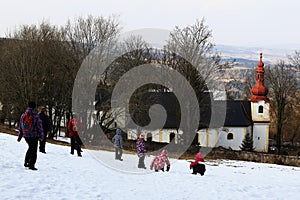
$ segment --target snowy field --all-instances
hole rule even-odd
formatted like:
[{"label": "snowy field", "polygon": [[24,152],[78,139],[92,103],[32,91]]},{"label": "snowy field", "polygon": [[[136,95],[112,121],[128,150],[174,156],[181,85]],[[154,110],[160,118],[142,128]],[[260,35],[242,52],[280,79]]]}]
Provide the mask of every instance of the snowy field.
[{"label": "snowy field", "polygon": [[[61,200],[66,199],[82,200],[109,199],[115,200],[122,199],[165,199],[256,199],[299,199],[300,191],[300,168],[268,164],[226,160],[218,160],[207,162],[205,175],[201,177],[190,174],[189,163],[184,160],[172,160],[170,173],[164,172],[155,173],[149,170],[149,163],[153,160],[151,156],[146,158],[147,170],[137,169],[137,156],[126,154],[123,162],[114,160],[114,152],[84,150],[82,158],[70,154],[70,147],[48,144],[46,146],[47,154],[38,153],[37,165],[38,171],[34,171],[24,168],[23,163],[27,145],[24,139],[18,144],[16,136],[0,133],[0,168],[1,172],[0,179],[0,200],[41,199]],[[108,162],[110,167],[106,166]]]}]

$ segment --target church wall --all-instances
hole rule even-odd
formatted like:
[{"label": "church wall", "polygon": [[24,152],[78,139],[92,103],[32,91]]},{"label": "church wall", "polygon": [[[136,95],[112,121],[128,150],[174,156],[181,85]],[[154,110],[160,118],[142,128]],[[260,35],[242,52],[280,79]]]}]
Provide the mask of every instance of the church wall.
[{"label": "church wall", "polygon": [[244,139],[247,132],[250,132],[250,127],[225,127],[227,128],[213,129],[202,129],[198,131],[198,141],[200,144],[200,146],[207,147],[216,147],[221,146],[225,148],[230,148],[234,150],[240,150],[240,147]]},{"label": "church wall", "polygon": [[253,130],[253,145],[255,149],[255,151],[264,152],[268,152],[268,148],[269,132],[269,124],[267,123],[254,123]]},{"label": "church wall", "polygon": [[[159,129],[155,130],[151,130],[151,131],[146,130],[142,130],[139,132],[145,136],[145,141],[151,141],[157,142],[168,143],[170,142],[170,134],[173,133],[175,134],[175,143],[177,143],[177,136],[178,134],[176,129]],[[137,130],[135,129],[128,129],[127,134],[127,138],[131,140],[136,140],[137,138]],[[152,140],[151,139],[150,137],[152,137]]]},{"label": "church wall", "polygon": [[201,145],[199,146],[208,147],[216,147],[218,144],[218,129],[202,129],[197,132],[198,134],[198,143]]},{"label": "church wall", "polygon": [[[269,103],[267,103],[263,100],[256,102],[251,102],[251,106],[252,118],[253,121],[264,121],[262,122],[270,121],[269,110],[270,108]],[[262,106],[263,110],[263,112],[261,113],[259,113],[259,107]]]},{"label": "church wall", "polygon": [[[269,134],[270,110],[269,112],[270,107],[269,103],[268,103],[263,100],[256,102],[251,102],[252,115],[253,125],[253,145],[255,149],[255,151],[262,152],[268,152],[268,144]],[[259,109],[260,106],[263,107],[263,111],[261,113],[261,109]]]},{"label": "church wall", "polygon": [[[198,136],[198,141],[200,146],[207,147],[216,147],[221,146],[225,148],[230,148],[234,150],[239,150],[247,133],[250,133],[252,127],[227,127],[211,129],[202,129],[197,132]],[[254,151],[267,152],[268,148],[269,123],[255,123],[253,127],[253,144],[256,150]],[[179,142],[177,138],[178,134],[176,129],[158,129],[153,131],[141,130],[141,133],[145,135],[145,141],[151,141],[149,136],[152,136],[152,141],[157,142],[170,143],[170,134],[173,133],[175,134],[175,143]],[[137,139],[137,129],[128,129],[128,139],[135,140]]]},{"label": "church wall", "polygon": [[[219,145],[217,146],[221,146],[225,148],[230,148],[234,150],[240,150],[240,147],[246,135],[250,128],[248,127],[227,127],[225,132],[223,127],[220,131],[219,138]],[[230,134],[232,134],[232,140]]]}]

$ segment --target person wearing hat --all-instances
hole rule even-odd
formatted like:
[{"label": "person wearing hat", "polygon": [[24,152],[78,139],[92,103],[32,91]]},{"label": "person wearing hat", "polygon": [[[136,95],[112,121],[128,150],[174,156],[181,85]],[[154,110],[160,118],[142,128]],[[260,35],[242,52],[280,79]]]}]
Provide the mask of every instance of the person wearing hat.
[{"label": "person wearing hat", "polygon": [[116,133],[114,137],[112,139],[113,144],[114,142],[115,152],[115,159],[118,160],[123,161],[122,157],[121,159],[122,155],[123,151],[122,152],[123,144],[123,140],[121,134],[121,129],[117,128],[119,129],[116,129]]},{"label": "person wearing hat", "polygon": [[152,170],[154,166],[155,173],[156,172],[157,172],[161,170],[164,172],[164,168],[166,164],[167,166],[166,171],[168,172],[170,168],[170,163],[167,156],[168,153],[167,150],[163,149],[159,155],[155,156],[153,160],[150,165],[150,170]]},{"label": "person wearing hat", "polygon": [[192,174],[196,175],[198,173],[202,175],[200,176],[203,176],[206,170],[203,157],[202,156],[201,152],[198,152],[195,156],[196,160],[190,164],[190,169],[194,169],[193,170]]},{"label": "person wearing hat", "polygon": [[136,144],[137,146],[137,152],[139,159],[138,168],[141,168],[146,169],[144,161],[146,155],[146,151],[145,144],[144,135],[141,134],[138,139]]},{"label": "person wearing hat", "polygon": [[46,153],[45,148],[46,140],[48,131],[50,131],[51,127],[51,125],[49,117],[46,113],[46,109],[45,107],[41,107],[41,112],[39,114],[39,118],[40,118],[42,122],[43,132],[44,133],[43,136],[44,136],[42,142],[40,139],[39,147],[39,151],[43,153]]}]

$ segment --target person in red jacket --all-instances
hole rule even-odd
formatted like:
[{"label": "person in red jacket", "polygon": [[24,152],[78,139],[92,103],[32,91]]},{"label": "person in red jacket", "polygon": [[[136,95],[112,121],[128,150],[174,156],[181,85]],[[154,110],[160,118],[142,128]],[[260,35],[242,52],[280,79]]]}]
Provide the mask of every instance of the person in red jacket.
[{"label": "person in red jacket", "polygon": [[73,156],[74,152],[74,149],[76,149],[79,157],[82,157],[81,152],[82,152],[81,147],[83,144],[79,136],[79,131],[81,124],[74,114],[72,119],[69,121],[68,126],[69,135],[71,142],[71,152],[70,152]]},{"label": "person in red jacket", "polygon": [[190,164],[190,169],[194,169],[193,170],[192,174],[196,174],[195,175],[198,173],[202,175],[200,176],[203,176],[206,170],[204,163],[204,160],[202,156],[201,152],[198,152],[195,156],[196,160]]}]

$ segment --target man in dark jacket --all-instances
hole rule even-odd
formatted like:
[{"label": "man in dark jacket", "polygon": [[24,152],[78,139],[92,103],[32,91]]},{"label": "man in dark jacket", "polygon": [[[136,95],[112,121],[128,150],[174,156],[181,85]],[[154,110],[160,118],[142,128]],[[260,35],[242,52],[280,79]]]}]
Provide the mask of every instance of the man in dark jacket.
[{"label": "man in dark jacket", "polygon": [[46,113],[46,109],[47,108],[43,107],[42,106],[41,111],[39,114],[39,117],[41,120],[42,121],[43,133],[44,136],[42,141],[40,141],[39,146],[39,151],[43,153],[46,153],[45,148],[46,140],[48,131],[50,131],[51,127],[51,125],[49,117]]},{"label": "man in dark jacket", "polygon": [[[30,103],[29,101],[28,107],[25,112],[21,115],[19,126],[18,128],[19,132],[17,141],[20,142],[23,136],[28,145],[28,149],[25,156],[25,161],[24,166],[27,167],[32,170],[37,170],[37,168],[35,168],[35,164],[37,159],[37,155],[38,139],[43,140],[44,136],[43,135],[42,121],[39,119],[39,115],[35,112],[36,103],[31,101]],[[24,122],[27,121],[26,123]]]}]

